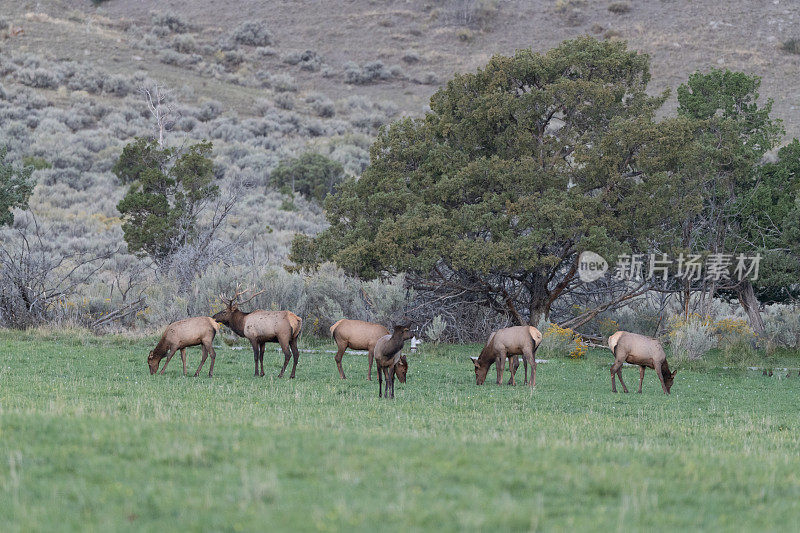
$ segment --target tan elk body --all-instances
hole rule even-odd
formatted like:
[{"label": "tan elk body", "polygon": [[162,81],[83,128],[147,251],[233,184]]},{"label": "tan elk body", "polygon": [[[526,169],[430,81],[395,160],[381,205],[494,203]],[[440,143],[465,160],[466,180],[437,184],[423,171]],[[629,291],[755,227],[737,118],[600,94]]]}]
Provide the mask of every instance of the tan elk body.
[{"label": "tan elk body", "polygon": [[166,361],[161,371],[162,376],[175,351],[180,350],[184,377],[187,373],[185,348],[193,346],[202,346],[202,360],[194,376],[198,375],[210,352],[211,358],[209,373],[209,377],[213,377],[213,368],[216,355],[213,346],[213,341],[220,326],[212,317],[194,317],[171,323],[166,329],[155,349],[150,352],[147,360],[151,375],[157,372],[161,360],[166,356]]},{"label": "tan elk body", "polygon": [[254,351],[255,376],[264,376],[263,358],[266,342],[278,342],[286,358],[279,376],[283,376],[290,360],[293,356],[293,365],[290,378],[294,378],[299,357],[297,342],[302,326],[302,319],[290,311],[275,311],[257,310],[247,313],[240,311],[239,305],[247,303],[260,293],[254,294],[244,302],[237,303],[237,298],[246,291],[237,291],[231,299],[222,299],[227,307],[213,316],[214,320],[229,327],[236,334],[249,340]]},{"label": "tan elk body", "polygon": [[[407,359],[401,353],[405,341],[413,336],[409,324],[394,326],[392,334],[385,335],[378,339],[375,345],[374,351],[379,383],[379,397],[394,398],[394,377],[397,376],[401,383],[405,383],[408,367]],[[384,377],[386,382],[384,391],[381,390]]]},{"label": "tan elk body", "polygon": [[341,379],[346,379],[342,366],[342,359],[346,348],[368,351],[368,380],[371,380],[371,374],[374,358],[374,348],[378,340],[385,335],[389,335],[389,329],[379,324],[358,320],[343,319],[338,321],[329,328],[338,347],[335,359]]},{"label": "tan elk body", "polygon": [[670,372],[666,359],[666,355],[659,340],[638,334],[623,331],[619,331],[609,336],[608,345],[614,355],[615,360],[611,368],[612,386],[612,392],[616,393],[615,376],[619,377],[624,393],[629,392],[622,379],[621,368],[624,362],[640,366],[640,381],[637,393],[641,393],[645,369],[649,367],[654,369],[662,385],[663,392],[669,395],[676,371]]},{"label": "tan elk body", "polygon": [[[474,364],[477,384],[482,385],[491,366],[495,364],[497,371],[497,384],[502,384],[502,376],[507,356],[522,355],[525,363],[525,383],[535,387],[536,368],[535,351],[541,343],[542,335],[538,329],[532,326],[514,326],[495,331],[489,337],[486,344],[478,358],[471,358]],[[508,384],[515,385],[515,373],[519,365],[515,363],[510,365],[511,378]],[[527,367],[529,363],[532,367],[530,383],[527,378]]]}]

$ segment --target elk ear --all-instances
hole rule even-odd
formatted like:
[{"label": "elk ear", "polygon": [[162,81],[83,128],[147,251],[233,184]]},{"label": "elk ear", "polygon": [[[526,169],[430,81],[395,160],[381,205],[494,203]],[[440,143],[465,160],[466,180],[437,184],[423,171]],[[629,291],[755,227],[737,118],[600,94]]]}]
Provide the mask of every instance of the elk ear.
[{"label": "elk ear", "polygon": [[674,378],[677,373],[678,370],[674,370],[671,374],[671,378]]}]

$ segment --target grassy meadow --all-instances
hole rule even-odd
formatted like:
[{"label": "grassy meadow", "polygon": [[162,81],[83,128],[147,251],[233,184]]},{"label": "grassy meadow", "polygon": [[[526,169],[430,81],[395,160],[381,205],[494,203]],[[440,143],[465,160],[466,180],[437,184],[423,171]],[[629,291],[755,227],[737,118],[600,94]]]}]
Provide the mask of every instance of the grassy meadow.
[{"label": "grassy meadow", "polygon": [[[395,401],[377,399],[377,381],[367,382],[364,355],[345,355],[346,382],[338,378],[329,343],[305,339],[300,348],[316,348],[318,353],[302,353],[296,380],[276,379],[283,356],[271,349],[265,357],[267,377],[252,377],[252,352],[220,346],[213,379],[181,377],[179,356],[172,359],[165,376],[150,376],[144,359],[155,341],[69,333],[0,331],[0,522],[4,531],[63,530],[102,531],[209,530],[213,531],[284,530],[676,530],[794,530],[800,526],[799,376],[776,371],[771,378],[747,369],[726,369],[713,360],[679,370],[671,396],[665,398],[652,370],[646,374],[643,395],[610,393],[609,352],[592,349],[583,360],[554,359],[538,366],[537,388],[476,386],[468,355],[478,353],[475,346],[432,347],[410,357],[409,382],[397,385]],[[799,355],[786,353],[769,364],[800,367]],[[627,366],[623,371],[628,387],[635,390],[639,370]],[[199,349],[189,349],[188,366],[192,374],[199,363]]]}]

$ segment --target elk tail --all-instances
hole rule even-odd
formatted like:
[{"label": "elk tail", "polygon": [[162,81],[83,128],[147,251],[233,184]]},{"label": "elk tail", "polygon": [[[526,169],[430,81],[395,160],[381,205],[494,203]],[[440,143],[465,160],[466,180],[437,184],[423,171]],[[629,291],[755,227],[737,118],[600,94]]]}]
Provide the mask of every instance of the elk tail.
[{"label": "elk tail", "polygon": [[334,332],[335,330],[342,321],[346,319],[341,319],[336,322],[329,328],[330,330],[331,335],[333,338]]},{"label": "elk tail", "polygon": [[288,312],[290,325],[292,329],[292,338],[296,339],[300,334],[302,326],[302,319],[297,315],[291,312]]}]

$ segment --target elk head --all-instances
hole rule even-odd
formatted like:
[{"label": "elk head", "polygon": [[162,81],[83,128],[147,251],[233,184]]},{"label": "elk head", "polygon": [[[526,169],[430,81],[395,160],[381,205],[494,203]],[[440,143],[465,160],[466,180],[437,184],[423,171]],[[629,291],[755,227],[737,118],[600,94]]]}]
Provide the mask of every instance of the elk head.
[{"label": "elk head", "polygon": [[393,328],[393,335],[398,334],[398,333],[402,335],[402,339],[403,341],[411,339],[414,335],[411,329],[411,323],[402,323],[400,324],[395,324]]},{"label": "elk head", "polygon": [[151,350],[148,356],[147,361],[151,375],[154,375],[158,370],[159,365],[161,360],[163,356],[156,355],[155,350]]},{"label": "elk head", "polygon": [[490,366],[483,367],[480,363],[478,357],[471,357],[475,369],[476,383],[478,385],[482,385],[486,378]]},{"label": "elk head", "polygon": [[407,375],[408,367],[408,363],[406,358],[403,354],[398,361],[395,366],[395,374],[401,383],[405,383]]},{"label": "elk head", "polygon": [[663,377],[664,377],[664,384],[668,393],[669,393],[670,390],[674,380],[674,378],[677,372],[677,370],[670,372],[666,372]]},{"label": "elk head", "polygon": [[239,306],[247,303],[257,296],[264,292],[263,290],[255,293],[245,300],[243,301],[239,301],[240,297],[250,291],[254,290],[253,288],[249,289],[241,290],[238,284],[233,296],[229,298],[220,293],[219,298],[225,306],[224,309],[214,314],[212,317],[215,321],[230,327],[230,325],[232,318],[235,312],[239,310]]}]

